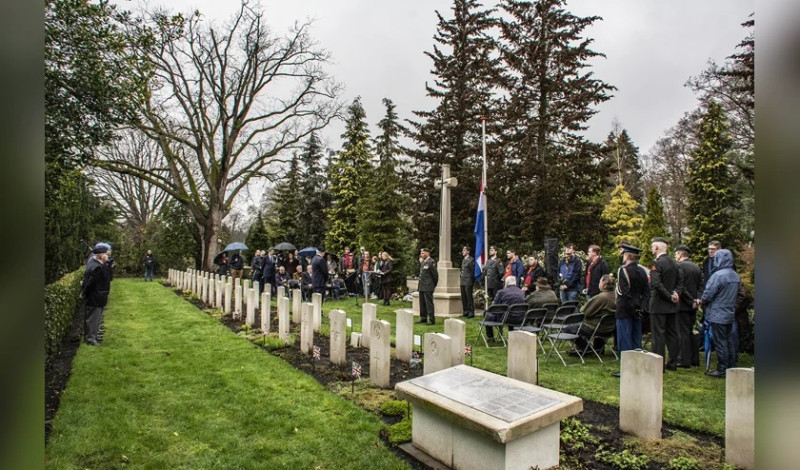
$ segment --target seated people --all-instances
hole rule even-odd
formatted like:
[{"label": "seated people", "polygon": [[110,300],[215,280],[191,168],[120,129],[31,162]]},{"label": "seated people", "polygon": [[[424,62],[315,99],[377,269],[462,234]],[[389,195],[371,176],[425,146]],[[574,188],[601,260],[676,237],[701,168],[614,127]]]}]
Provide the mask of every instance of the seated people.
[{"label": "seated people", "polygon": [[339,274],[333,273],[329,278],[328,284],[326,282],[326,287],[328,288],[329,294],[333,299],[338,300],[342,292],[344,292],[346,288],[345,281],[339,277]]},{"label": "seated people", "polygon": [[[525,304],[525,299],[524,294],[521,289],[517,285],[517,278],[514,276],[507,276],[504,281],[505,288],[501,290],[496,294],[492,305],[504,304],[506,305]],[[493,313],[485,314],[484,320],[502,321],[503,313]],[[489,339],[493,341],[493,327],[489,326],[486,326],[486,334]]]},{"label": "seated people", "polygon": [[303,270],[302,266],[298,264],[295,268],[294,272],[293,272],[289,281],[289,286],[293,289],[301,287],[301,283],[303,274]]},{"label": "seated people", "polygon": [[313,292],[312,277],[312,266],[309,264],[306,268],[306,272],[302,272],[300,283],[301,281],[301,292],[302,298],[306,301],[310,301]]},{"label": "seated people", "polygon": [[[601,317],[606,314],[614,314],[616,307],[613,282],[609,274],[605,274],[600,278],[599,285],[600,293],[592,297],[583,307],[580,312],[584,314],[584,321],[580,324],[567,325],[563,328],[563,332],[567,333],[578,334],[579,338],[575,342],[576,347],[583,352],[588,349],[588,341],[598,324]],[[605,339],[596,337],[594,341],[593,347],[599,354],[603,354],[605,343]],[[615,329],[613,322],[607,331],[598,331],[598,335],[612,335]],[[577,355],[574,351],[570,355]]]},{"label": "seated people", "polygon": [[535,283],[535,290],[526,297],[526,302],[529,306],[529,308],[543,308],[547,304],[558,304],[558,299],[555,293],[551,287],[546,277],[539,277]]},{"label": "seated people", "polygon": [[278,271],[275,277],[275,281],[276,287],[282,286],[286,289],[290,289],[289,284],[291,279],[289,275],[286,271],[285,266],[279,266]]}]

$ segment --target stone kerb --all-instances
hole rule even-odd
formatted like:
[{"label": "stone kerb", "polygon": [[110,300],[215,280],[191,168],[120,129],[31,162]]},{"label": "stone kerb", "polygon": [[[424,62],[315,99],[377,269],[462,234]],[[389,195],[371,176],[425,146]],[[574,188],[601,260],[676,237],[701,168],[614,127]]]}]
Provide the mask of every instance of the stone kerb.
[{"label": "stone kerb", "polygon": [[384,320],[375,320],[371,322],[369,331],[370,337],[370,379],[372,384],[381,388],[389,388],[391,371],[390,360],[390,346],[391,324]]},{"label": "stone kerb", "polygon": [[426,333],[424,336],[424,348],[423,375],[434,373],[452,366],[452,353],[451,351],[452,341],[449,336],[439,333]]},{"label": "stone kerb", "polygon": [[648,352],[631,350],[622,352],[621,356],[620,387],[620,429],[624,431],[645,439],[661,439],[663,395],[663,356]]},{"label": "stone kerb", "polygon": [[292,323],[300,323],[301,319],[301,313],[302,297],[300,289],[291,289],[292,303]]},{"label": "stone kerb", "polygon": [[319,293],[312,293],[312,305],[313,327],[313,331],[319,331],[321,326],[322,318],[322,295]]},{"label": "stone kerb", "polygon": [[401,361],[408,362],[411,360],[413,347],[413,328],[414,324],[413,311],[406,309],[396,309],[395,357]]},{"label": "stone kerb", "polygon": [[267,288],[261,295],[261,302],[260,313],[261,327],[262,333],[266,334],[269,332],[270,324],[270,317],[271,291]]},{"label": "stone kerb", "polygon": [[284,341],[288,344],[290,337],[290,322],[288,308],[288,297],[278,297],[278,303],[279,307],[278,309],[279,331],[279,338]]},{"label": "stone kerb", "polygon": [[452,365],[455,366],[464,363],[464,352],[465,346],[466,324],[464,321],[457,319],[445,319],[444,324],[444,334],[451,338],[451,343]]},{"label": "stone kerb", "polygon": [[330,330],[330,347],[329,358],[332,364],[341,366],[346,364],[346,338],[347,334],[346,323],[346,313],[342,310],[333,310],[329,312]]},{"label": "stone kerb", "polygon": [[370,347],[370,328],[371,322],[377,319],[377,305],[370,303],[364,303],[362,309],[362,323],[361,327],[362,333],[361,342],[363,347],[368,348]]},{"label": "stone kerb", "polygon": [[509,332],[508,356],[507,361],[507,377],[536,385],[537,379],[538,362],[537,355],[537,338],[536,334],[528,332],[516,330]]},{"label": "stone kerb", "polygon": [[313,305],[310,303],[303,303],[302,308],[301,330],[300,347],[301,351],[305,354],[310,354],[313,347]]},{"label": "stone kerb", "polygon": [[726,399],[725,458],[726,462],[739,468],[750,469],[755,468],[754,456],[755,452],[754,424],[754,368],[731,368],[726,371]]}]

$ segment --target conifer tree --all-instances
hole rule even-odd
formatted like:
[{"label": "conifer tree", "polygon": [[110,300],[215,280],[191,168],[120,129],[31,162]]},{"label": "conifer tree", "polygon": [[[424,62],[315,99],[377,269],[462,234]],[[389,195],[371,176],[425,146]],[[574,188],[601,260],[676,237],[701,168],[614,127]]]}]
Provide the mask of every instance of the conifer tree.
[{"label": "conifer tree", "polygon": [[613,190],[610,200],[602,212],[602,219],[609,225],[609,234],[612,240],[613,245],[616,246],[621,242],[633,243],[640,238],[641,229],[643,221],[637,210],[638,205],[624,188],[624,185],[619,185]]},{"label": "conifer tree", "polygon": [[271,192],[268,196],[267,208],[263,216],[266,220],[265,225],[270,238],[275,244],[285,241],[298,244],[300,235],[299,219],[302,201],[302,188],[298,154],[294,153],[289,168],[281,180],[273,187]]},{"label": "conifer tree", "polygon": [[[670,236],[667,227],[661,195],[656,186],[652,186],[648,192],[645,216],[642,226],[640,240],[640,247],[649,247],[654,237],[663,237],[669,239]],[[641,264],[648,266],[654,259],[651,250],[647,249],[642,253]]]},{"label": "conifer tree", "polygon": [[633,143],[626,129],[622,128],[618,123],[614,123],[614,128],[609,134],[604,144],[604,158],[609,161],[611,171],[608,180],[610,189],[621,183],[634,200],[641,204],[644,199],[644,195],[641,184],[642,172],[639,160],[639,149]]},{"label": "conifer tree", "polygon": [[342,135],[344,142],[343,147],[330,164],[328,171],[331,181],[329,187],[333,204],[327,212],[327,223],[328,229],[325,240],[325,247],[328,252],[341,253],[344,247],[356,242],[359,237],[359,221],[363,217],[359,210],[365,208],[367,201],[362,201],[364,191],[372,173],[370,140],[369,131],[366,121],[366,114],[358,96],[348,108],[345,131]]},{"label": "conifer tree", "polygon": [[703,115],[699,130],[699,145],[692,153],[689,174],[688,220],[689,229],[688,244],[697,259],[701,259],[709,240],[719,240],[725,248],[736,249],[741,239],[741,235],[736,216],[739,204],[739,198],[728,164],[728,155],[732,147],[732,143],[723,111],[720,105],[714,102],[710,102],[707,112]]},{"label": "conifer tree", "polygon": [[266,250],[272,245],[263,216],[260,210],[249,227],[245,240],[245,244],[250,248],[249,252],[254,254],[256,250]]},{"label": "conifer tree", "polygon": [[316,133],[312,133],[307,142],[301,156],[303,167],[300,184],[302,188],[302,201],[300,207],[299,225],[300,241],[303,245],[318,246],[322,244],[325,238],[327,220],[326,213],[330,206],[330,195],[328,191],[325,169],[322,165],[323,157],[323,149]]}]

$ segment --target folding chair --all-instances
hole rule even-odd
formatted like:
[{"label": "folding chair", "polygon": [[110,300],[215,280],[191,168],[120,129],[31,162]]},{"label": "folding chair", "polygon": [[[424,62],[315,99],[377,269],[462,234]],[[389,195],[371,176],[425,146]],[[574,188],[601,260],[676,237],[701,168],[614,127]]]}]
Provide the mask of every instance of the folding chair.
[{"label": "folding chair", "polygon": [[537,340],[539,344],[540,352],[543,352],[544,348],[541,339],[542,335],[541,333],[542,329],[541,326],[548,314],[548,310],[545,308],[537,308],[535,309],[529,309],[526,314],[525,324],[519,328],[522,331],[533,333],[537,335]]},{"label": "folding chair", "polygon": [[567,300],[569,301],[565,301],[560,305],[563,307],[571,306],[574,307],[574,310],[577,310],[579,305],[579,300]]},{"label": "folding chair", "polygon": [[558,307],[555,314],[554,319],[558,321],[561,321],[566,318],[570,314],[578,312],[577,306],[571,305],[563,305],[565,306]]},{"label": "folding chair", "polygon": [[505,324],[508,328],[509,332],[515,329],[519,329],[525,325],[528,308],[528,306],[525,302],[520,304],[513,304],[509,306],[507,318]]},{"label": "folding chair", "polygon": [[571,306],[563,306],[558,308],[553,316],[549,322],[544,323],[543,329],[547,331],[554,329],[556,330],[560,329],[561,325],[566,318],[570,315],[577,312],[575,311],[575,307]]},{"label": "folding chair", "polygon": [[575,324],[580,324],[583,322],[584,314],[580,313],[573,313],[563,320],[556,333],[548,333],[547,338],[551,345],[551,348],[547,355],[545,362],[546,363],[554,350],[565,367],[567,365],[558,349],[558,347],[565,342],[570,342],[570,347],[569,351],[575,351],[578,355],[583,365],[585,363],[582,354],[575,346],[575,341],[579,336],[578,334],[566,333],[562,331],[565,326]]},{"label": "folding chair", "polygon": [[[587,347],[580,353],[584,356],[589,348],[598,358],[601,364],[603,363],[599,353],[593,346],[595,338],[607,340],[615,335],[615,331],[616,321],[614,313],[607,313],[602,316],[599,321],[588,341]],[[613,348],[611,349],[617,361],[619,358]],[[599,333],[601,330],[609,332]]]},{"label": "folding chair", "polygon": [[559,305],[558,303],[545,303],[547,304],[543,304],[541,308],[543,308],[547,309],[548,313],[551,318],[555,315],[556,310],[558,309]]},{"label": "folding chair", "polygon": [[[476,341],[479,339],[483,339],[484,343],[487,348],[491,348],[506,347],[506,342],[501,329],[505,323],[508,315],[509,307],[507,304],[496,304],[494,305],[490,305],[484,312],[484,319],[479,321],[479,333]],[[504,346],[489,346],[487,338],[484,332],[486,327],[494,327],[500,330],[499,336]],[[494,316],[501,315],[501,320],[488,320],[486,319],[490,314]]]}]

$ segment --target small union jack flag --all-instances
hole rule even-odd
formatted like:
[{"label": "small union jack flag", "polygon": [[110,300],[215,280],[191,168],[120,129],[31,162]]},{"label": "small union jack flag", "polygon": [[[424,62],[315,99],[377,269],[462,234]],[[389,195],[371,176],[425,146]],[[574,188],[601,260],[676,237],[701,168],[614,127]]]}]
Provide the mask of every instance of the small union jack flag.
[{"label": "small union jack flag", "polygon": [[361,370],[361,365],[356,362],[352,362],[352,374],[356,379],[361,378],[362,368]]},{"label": "small union jack flag", "polygon": [[412,351],[412,358],[415,359],[419,359],[419,353],[416,351]]},{"label": "small union jack flag", "polygon": [[465,350],[464,352],[465,356],[471,356],[472,354],[472,349],[471,345],[467,345],[465,346]]},{"label": "small union jack flag", "polygon": [[317,346],[313,346],[313,358],[319,360],[320,358],[320,348]]}]

